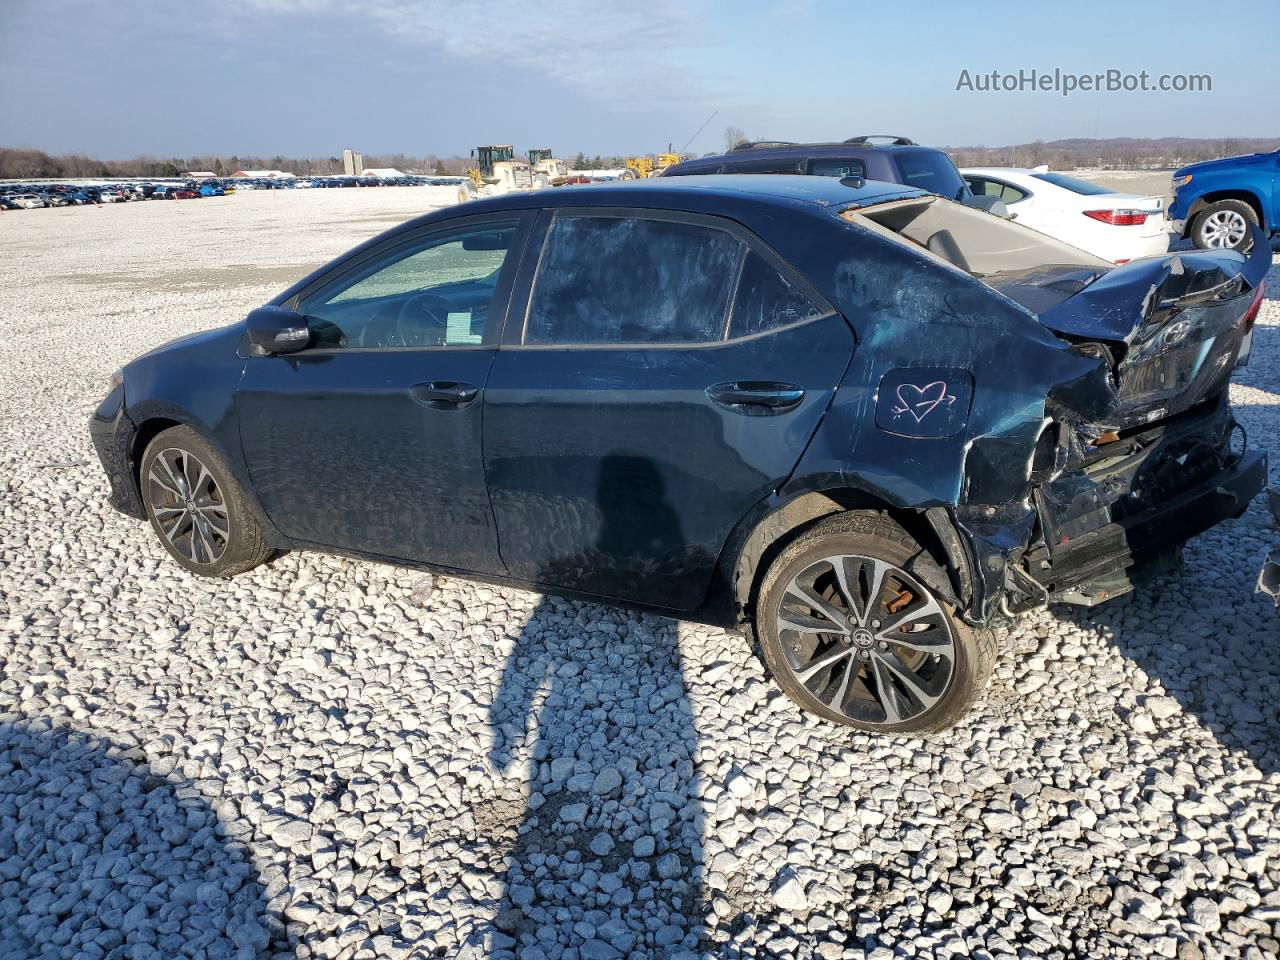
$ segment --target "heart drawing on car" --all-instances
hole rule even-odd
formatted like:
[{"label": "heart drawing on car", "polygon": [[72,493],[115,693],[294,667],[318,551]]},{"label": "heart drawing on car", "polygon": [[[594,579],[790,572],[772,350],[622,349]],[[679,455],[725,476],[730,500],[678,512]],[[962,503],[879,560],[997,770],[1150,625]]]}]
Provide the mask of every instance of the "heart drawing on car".
[{"label": "heart drawing on car", "polygon": [[909,383],[903,383],[897,387],[896,394],[899,406],[892,411],[898,417],[904,413],[910,413],[917,423],[921,422],[940,405],[944,402],[954,402],[954,396],[948,395],[946,381],[935,381],[922,387]]}]

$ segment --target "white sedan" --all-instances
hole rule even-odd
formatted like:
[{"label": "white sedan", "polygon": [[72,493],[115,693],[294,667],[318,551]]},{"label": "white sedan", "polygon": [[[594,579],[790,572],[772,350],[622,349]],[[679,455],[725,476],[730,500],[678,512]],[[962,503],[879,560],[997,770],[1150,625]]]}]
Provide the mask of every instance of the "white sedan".
[{"label": "white sedan", "polygon": [[1121,193],[1041,167],[1030,169],[988,167],[963,169],[961,173],[976,195],[995,196],[1003,201],[1011,216],[1019,223],[1114,263],[1126,263],[1134,259],[1167,253],[1169,240],[1164,198]]}]

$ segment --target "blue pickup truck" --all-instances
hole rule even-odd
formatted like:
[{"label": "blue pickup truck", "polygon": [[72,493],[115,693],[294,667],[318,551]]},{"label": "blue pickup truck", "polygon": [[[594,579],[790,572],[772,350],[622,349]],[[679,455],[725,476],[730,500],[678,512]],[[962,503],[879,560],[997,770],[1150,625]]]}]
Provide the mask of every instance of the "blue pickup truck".
[{"label": "blue pickup truck", "polygon": [[1270,236],[1280,235],[1280,151],[1225,158],[1188,165],[1175,171],[1173,178],[1174,198],[1168,209],[1173,229],[1202,249],[1218,248],[1247,249],[1253,242],[1252,225],[1258,225]]}]

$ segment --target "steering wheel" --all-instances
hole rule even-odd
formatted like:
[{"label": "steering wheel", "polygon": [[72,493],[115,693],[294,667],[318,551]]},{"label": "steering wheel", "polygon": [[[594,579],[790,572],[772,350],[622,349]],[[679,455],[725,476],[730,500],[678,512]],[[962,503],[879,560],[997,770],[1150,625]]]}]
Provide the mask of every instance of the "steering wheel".
[{"label": "steering wheel", "polygon": [[406,299],[397,312],[391,346],[418,347],[440,346],[445,344],[447,333],[447,319],[450,306],[447,300],[435,294],[421,293]]}]

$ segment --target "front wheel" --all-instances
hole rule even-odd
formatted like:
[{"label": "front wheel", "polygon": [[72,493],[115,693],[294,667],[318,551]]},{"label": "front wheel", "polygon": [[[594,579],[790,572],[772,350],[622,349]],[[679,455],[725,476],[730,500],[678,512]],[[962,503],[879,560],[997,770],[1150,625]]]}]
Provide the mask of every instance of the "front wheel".
[{"label": "front wheel", "polygon": [[1257,222],[1257,214],[1250,205],[1242,201],[1227,199],[1210,204],[1196,217],[1191,231],[1193,243],[1199,249],[1231,249],[1244,252],[1251,248],[1253,240],[1252,228]]},{"label": "front wheel", "polygon": [[185,569],[204,576],[227,577],[249,570],[265,561],[272,551],[264,544],[261,527],[239,484],[210,445],[193,429],[183,424],[160,432],[147,446],[140,463],[139,484],[150,523],[167,552]]},{"label": "front wheel", "polygon": [[997,643],[991,631],[975,630],[956,617],[951,606],[906,568],[921,549],[902,528],[881,514],[849,513],[822,520],[781,552],[765,575],[756,609],[755,625],[765,663],[783,690],[801,707],[830,720],[873,732],[920,733],[942,730],[958,721],[981,695],[993,668]]}]

